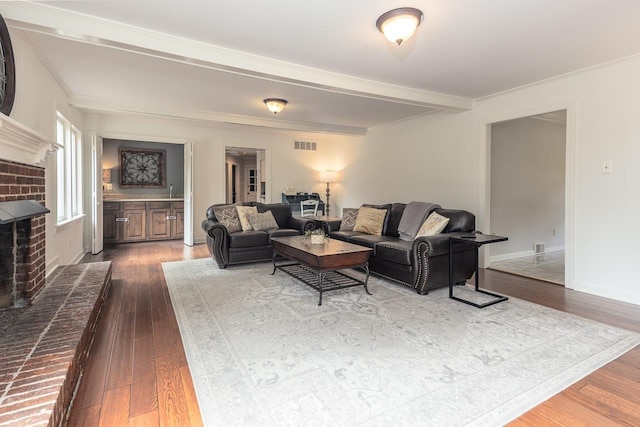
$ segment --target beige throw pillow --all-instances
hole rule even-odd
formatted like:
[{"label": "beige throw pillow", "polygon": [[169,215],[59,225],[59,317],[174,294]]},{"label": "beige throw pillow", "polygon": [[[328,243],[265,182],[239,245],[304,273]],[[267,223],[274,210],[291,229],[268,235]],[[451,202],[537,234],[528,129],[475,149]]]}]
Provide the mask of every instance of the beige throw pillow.
[{"label": "beige throw pillow", "polygon": [[279,229],[278,225],[271,211],[267,211],[262,213],[249,214],[248,218],[254,230],[258,231],[263,230]]},{"label": "beige throw pillow", "polygon": [[383,228],[387,210],[383,209],[378,209],[367,207],[360,207],[357,215],[355,224],[353,228],[353,231],[374,235],[382,235]]},{"label": "beige throw pillow", "polygon": [[236,206],[241,225],[243,231],[249,231],[254,230],[249,220],[248,216],[252,214],[258,214],[257,207],[253,206]]},{"label": "beige throw pillow", "polygon": [[421,226],[416,235],[416,238],[426,236],[436,235],[441,233],[444,229],[448,223],[450,219],[439,214],[433,211],[427,218]]}]

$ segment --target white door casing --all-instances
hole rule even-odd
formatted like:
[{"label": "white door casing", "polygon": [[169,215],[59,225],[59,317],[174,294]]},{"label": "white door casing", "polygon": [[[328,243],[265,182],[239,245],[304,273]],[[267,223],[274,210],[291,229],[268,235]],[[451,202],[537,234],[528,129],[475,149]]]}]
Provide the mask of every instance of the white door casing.
[{"label": "white door casing", "polygon": [[100,253],[103,249],[103,209],[102,202],[103,198],[102,167],[103,142],[102,138],[93,133],[91,135],[91,174],[92,196],[91,215],[92,221],[91,225],[92,231],[92,254]]}]

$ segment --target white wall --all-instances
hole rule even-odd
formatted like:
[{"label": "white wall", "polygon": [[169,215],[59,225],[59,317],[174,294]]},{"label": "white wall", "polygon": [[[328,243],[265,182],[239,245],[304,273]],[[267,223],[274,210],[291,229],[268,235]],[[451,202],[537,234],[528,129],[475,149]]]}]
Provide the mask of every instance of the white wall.
[{"label": "white wall", "polygon": [[343,207],[357,207],[364,203],[379,203],[421,201],[437,203],[446,208],[464,209],[478,213],[478,148],[473,136],[473,113],[467,112],[457,114],[445,113],[429,115],[370,130],[360,145],[354,145],[354,152],[349,152],[349,163],[344,175],[343,186],[345,190]]},{"label": "white wall", "polygon": [[[24,35],[21,31],[10,30],[16,65],[16,96],[13,109],[10,116],[30,128],[54,140],[56,139],[56,110],[60,111],[76,126],[82,131],[83,119],[81,112],[67,104],[68,95],[48,71]],[[56,204],[56,155],[47,158],[45,178],[46,205],[51,211],[46,217],[46,252],[47,274],[51,273],[56,266],[76,263],[85,253],[83,242],[83,219],[74,222],[61,227],[56,226],[57,211]],[[85,182],[85,188],[91,184]],[[85,158],[87,152],[85,147]]]},{"label": "white wall", "polygon": [[490,193],[491,231],[496,234],[508,236],[509,240],[491,248],[491,258],[506,259],[533,253],[533,242],[544,243],[547,250],[564,249],[565,163],[566,124],[531,118],[524,118],[493,124],[491,130],[491,189]]},{"label": "white wall", "polygon": [[[193,143],[194,161],[193,172],[194,239],[196,243],[205,241],[205,233],[199,228],[207,208],[213,203],[225,203],[225,146],[262,148],[266,150],[267,189],[267,196],[271,202],[280,202],[283,187],[293,187],[303,190],[309,189],[324,194],[325,185],[317,181],[317,171],[329,169],[341,170],[349,163],[343,159],[349,156],[353,146],[358,144],[361,137],[350,137],[330,135],[314,135],[297,132],[274,131],[223,125],[211,125],[203,122],[161,119],[139,116],[111,114],[98,117],[91,123],[101,137],[137,140]],[[318,143],[318,151],[302,151],[293,149],[293,140],[314,141]],[[332,206],[340,206],[342,197],[340,184],[336,184],[332,189]]]},{"label": "white wall", "polygon": [[[345,205],[357,205],[361,202],[424,200],[437,202],[446,207],[460,207],[476,214],[478,228],[490,233],[488,174],[488,126],[492,123],[567,108],[567,172],[566,227],[567,287],[640,305],[640,281],[635,267],[640,251],[635,243],[640,236],[640,228],[636,226],[640,203],[637,186],[640,181],[640,119],[640,56],[537,84],[477,101],[472,112],[431,115],[371,130],[362,142],[362,151],[344,181]],[[613,174],[601,174],[603,160],[613,161]]]}]

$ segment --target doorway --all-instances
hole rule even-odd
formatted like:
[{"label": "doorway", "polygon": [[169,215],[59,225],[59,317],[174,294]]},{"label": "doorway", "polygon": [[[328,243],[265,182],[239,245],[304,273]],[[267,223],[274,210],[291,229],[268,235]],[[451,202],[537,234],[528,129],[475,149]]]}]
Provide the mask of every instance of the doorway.
[{"label": "doorway", "polygon": [[257,148],[228,146],[225,149],[225,165],[226,169],[225,180],[225,185],[226,203],[230,204],[255,201],[266,203],[267,197],[266,190],[268,186],[266,168],[266,149]]},{"label": "doorway", "polygon": [[563,285],[565,281],[565,223],[566,153],[567,117],[566,110],[560,110],[491,124],[490,158],[491,164],[490,185],[491,233],[510,237],[508,241],[492,248],[489,264],[490,268]]}]

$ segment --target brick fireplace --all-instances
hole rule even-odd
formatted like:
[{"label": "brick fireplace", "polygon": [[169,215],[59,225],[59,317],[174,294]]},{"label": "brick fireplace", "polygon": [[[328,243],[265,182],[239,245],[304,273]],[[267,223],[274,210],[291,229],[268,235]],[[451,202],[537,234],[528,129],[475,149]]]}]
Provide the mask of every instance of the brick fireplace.
[{"label": "brick fireplace", "polygon": [[[32,218],[23,219],[0,225],[0,309],[26,306],[41,291],[45,284],[46,269],[45,254],[45,218],[43,214]],[[27,200],[35,201],[45,206],[45,168],[0,159],[0,203]]]}]

